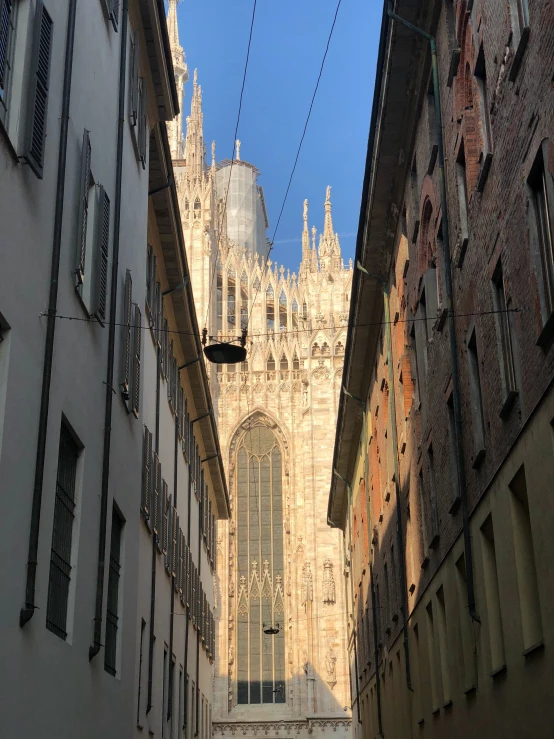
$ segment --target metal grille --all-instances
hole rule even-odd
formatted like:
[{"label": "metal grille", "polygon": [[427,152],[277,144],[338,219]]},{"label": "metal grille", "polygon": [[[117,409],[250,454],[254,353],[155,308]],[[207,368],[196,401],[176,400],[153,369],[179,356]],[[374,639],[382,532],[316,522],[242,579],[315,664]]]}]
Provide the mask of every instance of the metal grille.
[{"label": "metal grille", "polygon": [[111,544],[109,568],[105,645],[105,670],[115,677],[116,671],[117,640],[118,624],[118,603],[119,585],[121,564],[120,562],[123,521],[115,509],[112,514]]},{"label": "metal grille", "polygon": [[68,599],[71,574],[72,529],[74,519],[76,470],[79,451],[78,447],[66,426],[62,424],[60,439],[51,553],[46,624],[48,629],[64,640],[67,635],[66,627]]}]

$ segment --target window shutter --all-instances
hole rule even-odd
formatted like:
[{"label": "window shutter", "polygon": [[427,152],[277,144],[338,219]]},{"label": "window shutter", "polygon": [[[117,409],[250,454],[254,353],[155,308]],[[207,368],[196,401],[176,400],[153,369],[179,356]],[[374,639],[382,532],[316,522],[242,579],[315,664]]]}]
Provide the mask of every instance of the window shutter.
[{"label": "window shutter", "polygon": [[175,574],[173,583],[175,592],[178,594],[180,591],[181,567],[181,531],[179,525],[179,516],[177,516],[176,543]]},{"label": "window shutter", "polygon": [[146,426],[144,426],[143,449],[143,464],[142,487],[142,493],[141,508],[146,519],[150,514],[150,500],[152,485],[152,435]]},{"label": "window shutter", "polygon": [[129,401],[130,395],[130,379],[131,365],[132,333],[131,329],[132,307],[132,279],[130,270],[126,269],[123,308],[122,342],[121,363],[121,391],[124,399]]},{"label": "window shutter", "polygon": [[164,563],[166,573],[171,576],[171,569],[172,571],[171,562],[172,551],[171,542],[171,535],[172,531],[174,510],[171,501],[170,502],[167,513],[167,526],[165,527],[164,534],[160,543],[160,551],[162,551],[165,556]]},{"label": "window shutter", "polygon": [[42,179],[43,173],[44,153],[47,123],[47,111],[51,54],[53,38],[53,22],[41,0],[37,0],[35,15],[35,25],[32,57],[29,80],[29,94],[27,112],[27,128],[24,152],[24,158],[38,178]]},{"label": "window shutter", "polygon": [[130,92],[129,111],[130,122],[133,127],[137,125],[138,120],[139,104],[138,98],[139,92],[139,78],[140,56],[140,42],[138,32],[134,32],[130,54],[131,58],[129,88]]},{"label": "window shutter", "polygon": [[13,0],[0,0],[0,89],[6,90],[6,75],[5,75],[10,45],[10,31],[12,22],[11,17],[13,6]]},{"label": "window shutter", "polygon": [[141,362],[141,342],[142,334],[141,311],[138,305],[134,303],[134,309],[133,344],[133,364],[132,411],[138,419],[140,407],[140,384]]},{"label": "window shutter", "polygon": [[[185,600],[187,608],[190,608],[191,598],[191,556],[189,547],[187,545],[186,550],[186,571],[185,594]],[[190,610],[189,612],[189,618],[190,616]]]},{"label": "window shutter", "polygon": [[153,514],[152,519],[152,529],[157,535],[160,525],[159,517],[160,519],[160,506],[161,484],[162,484],[161,477],[161,467],[158,456],[155,452],[153,458],[154,462],[153,466],[154,484],[154,492],[152,504],[152,508]]},{"label": "window shutter", "polygon": [[184,604],[185,585],[186,571],[186,564],[185,560],[186,552],[185,538],[181,529],[179,532],[180,543],[179,552],[179,585],[178,589],[180,595],[181,603]]},{"label": "window shutter", "polygon": [[168,491],[168,485],[164,479],[162,483],[160,495],[160,538],[158,543],[160,552],[168,556],[168,534],[170,510],[171,509]]},{"label": "window shutter", "polygon": [[147,267],[146,290],[146,306],[147,312],[150,318],[152,317],[153,299],[153,289],[155,284],[156,264],[156,259],[152,248],[149,244],[147,247]]},{"label": "window shutter", "polygon": [[94,285],[94,305],[93,314],[103,326],[106,316],[107,288],[108,278],[108,265],[109,243],[110,221],[110,201],[103,187],[100,185],[99,202],[99,207],[97,225],[95,262]]},{"label": "window shutter", "polygon": [[170,575],[175,578],[177,576],[178,554],[178,541],[179,521],[179,517],[175,508],[172,508],[171,527],[171,539],[170,543],[171,549],[171,553],[170,562],[171,566]]},{"label": "window shutter", "polygon": [[[179,381],[178,385],[179,401],[179,434],[181,439],[184,439],[185,413],[185,398],[184,391]],[[178,368],[177,370],[179,375]]]},{"label": "window shutter", "polygon": [[89,133],[86,129],[83,135],[81,162],[80,198],[79,209],[77,255],[76,275],[77,285],[82,285],[84,278],[88,213],[88,198],[91,170],[91,147]]},{"label": "window shutter", "polygon": [[190,605],[191,609],[191,619],[194,626],[196,625],[196,585],[197,587],[196,568],[193,562],[191,565],[191,601]]},{"label": "window shutter", "polygon": [[146,81],[141,79],[140,84],[138,122],[138,147],[139,157],[144,170],[146,166],[147,140],[147,94]]},{"label": "window shutter", "polygon": [[119,14],[120,4],[120,0],[109,0],[110,3],[109,18],[115,31],[118,32]]}]

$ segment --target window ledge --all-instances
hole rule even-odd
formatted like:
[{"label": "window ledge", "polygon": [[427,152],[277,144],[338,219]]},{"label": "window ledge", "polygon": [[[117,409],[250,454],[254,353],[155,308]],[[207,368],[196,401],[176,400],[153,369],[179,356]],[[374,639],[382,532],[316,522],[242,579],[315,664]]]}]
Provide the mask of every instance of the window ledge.
[{"label": "window ledge", "polygon": [[438,546],[440,539],[440,535],[437,533],[435,533],[432,538],[430,542],[429,547],[430,549],[435,550]]},{"label": "window ledge", "polygon": [[549,349],[551,344],[554,339],[554,311],[546,321],[542,329],[536,342],[536,344],[546,351]]},{"label": "window ledge", "polygon": [[392,616],[392,620],[395,624],[397,622],[399,617],[397,612],[394,612]]},{"label": "window ledge", "polygon": [[423,727],[424,723],[425,723],[425,719],[423,717],[417,720],[417,724],[422,727]]},{"label": "window ledge", "polygon": [[440,713],[440,707],[435,707],[432,711],[432,715],[434,716],[438,716]]},{"label": "window ledge", "polygon": [[472,684],[464,690],[464,694],[467,696],[468,696],[472,694],[477,691],[477,686],[476,684]]},{"label": "window ledge", "polygon": [[413,583],[411,583],[409,589],[410,594],[414,595],[413,594],[415,590],[415,584]]},{"label": "window ledge", "polygon": [[436,332],[441,332],[444,326],[446,318],[448,312],[447,308],[439,307],[437,317],[435,322],[433,328]]},{"label": "window ledge", "polygon": [[509,74],[509,81],[514,82],[518,74],[525,51],[528,44],[530,33],[530,27],[526,26],[522,31],[520,39],[514,56],[512,65]]},{"label": "window ledge", "polygon": [[7,146],[8,151],[10,155],[14,161],[14,163],[19,164],[20,160],[18,156],[8,132],[1,120],[0,123],[0,134],[5,142]]},{"label": "window ledge", "polygon": [[456,264],[459,269],[462,267],[466,252],[468,243],[468,236],[464,234],[461,238],[458,249],[456,261]]},{"label": "window ledge", "polygon": [[505,663],[504,663],[498,667],[492,671],[491,671],[490,675],[493,679],[498,677],[505,673],[507,669],[507,667]]},{"label": "window ledge", "polygon": [[480,193],[482,193],[486,183],[488,176],[493,157],[492,152],[488,152],[485,156],[479,173],[477,185],[476,189]]},{"label": "window ledge", "polygon": [[461,497],[458,493],[454,499],[453,500],[448,510],[448,514],[454,515],[457,511],[460,505],[461,501]]},{"label": "window ledge", "polygon": [[443,705],[443,708],[446,709],[451,708],[453,705],[453,701],[452,699],[448,699]]},{"label": "window ledge", "polygon": [[542,639],[536,643],[525,649],[522,653],[523,656],[527,658],[529,656],[535,653],[540,650],[541,652],[544,648],[544,643]]},{"label": "window ledge", "polygon": [[505,420],[509,417],[511,411],[515,400],[518,395],[518,390],[510,390],[507,394],[502,406],[499,414],[502,419]]},{"label": "window ledge", "polygon": [[486,453],[486,451],[484,447],[475,452],[475,455],[472,464],[472,468],[474,469],[478,469],[482,463],[485,457]]},{"label": "window ledge", "polygon": [[461,54],[460,48],[455,48],[452,52],[449,68],[447,82],[447,87],[449,88],[452,86],[454,78],[457,76],[459,63]]},{"label": "window ledge", "polygon": [[422,561],[421,565],[421,569],[424,570],[428,567],[429,563],[430,560],[428,555],[425,555]]}]

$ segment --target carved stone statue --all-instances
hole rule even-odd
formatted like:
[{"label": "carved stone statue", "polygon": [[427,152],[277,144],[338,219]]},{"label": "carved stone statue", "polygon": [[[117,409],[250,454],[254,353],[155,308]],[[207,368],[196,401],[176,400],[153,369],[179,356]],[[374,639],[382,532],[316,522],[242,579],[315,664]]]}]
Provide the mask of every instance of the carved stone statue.
[{"label": "carved stone statue", "polygon": [[311,570],[310,563],[306,562],[303,569],[302,596],[302,605],[313,601],[313,578]]},{"label": "carved stone statue", "polygon": [[228,664],[231,666],[234,664],[234,647],[231,643],[229,646]]},{"label": "carved stone statue", "polygon": [[334,579],[333,566],[332,562],[328,557],[324,562],[323,585],[323,602],[326,604],[334,604],[336,600],[336,588]]},{"label": "carved stone statue", "polygon": [[325,658],[325,664],[327,675],[326,682],[332,689],[337,682],[336,677],[336,666],[337,658],[335,654],[331,644],[330,643]]},{"label": "carved stone statue", "polygon": [[306,199],[304,200],[303,217],[304,223],[305,223],[307,227],[308,216],[308,200]]}]

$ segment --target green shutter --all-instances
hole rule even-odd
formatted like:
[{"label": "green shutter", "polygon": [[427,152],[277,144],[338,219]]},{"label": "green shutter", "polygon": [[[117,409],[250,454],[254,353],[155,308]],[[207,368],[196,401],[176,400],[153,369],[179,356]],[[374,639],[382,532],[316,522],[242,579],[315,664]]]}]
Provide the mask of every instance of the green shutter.
[{"label": "green shutter", "polygon": [[141,364],[141,349],[142,329],[141,312],[138,305],[134,303],[133,330],[133,365],[132,388],[132,411],[138,419],[140,408],[140,386]]},{"label": "green shutter", "polygon": [[93,290],[94,300],[92,313],[103,326],[106,317],[108,270],[109,239],[110,227],[110,201],[103,187],[100,185],[99,200],[99,206],[97,224],[94,261],[94,283]]},{"label": "green shutter", "polygon": [[130,389],[131,381],[130,377],[131,369],[132,331],[131,327],[132,323],[132,279],[130,270],[126,270],[123,307],[122,336],[121,363],[121,380],[120,384],[123,397],[126,401],[130,399]]},{"label": "green shutter", "polygon": [[152,435],[146,426],[144,426],[143,447],[143,463],[142,486],[142,495],[141,506],[145,519],[149,517],[150,513],[152,482]]},{"label": "green shutter", "polygon": [[77,258],[76,271],[76,277],[77,285],[81,285],[84,280],[88,214],[88,201],[91,172],[91,148],[89,132],[85,129],[83,136],[81,159],[80,194],[78,224]]},{"label": "green shutter", "polygon": [[33,45],[29,78],[29,92],[27,112],[27,127],[24,151],[24,158],[38,178],[42,180],[43,172],[45,141],[47,133],[47,115],[51,54],[53,39],[53,22],[41,0],[37,0],[35,15],[35,24]]},{"label": "green shutter", "polygon": [[161,476],[161,467],[158,456],[155,452],[153,458],[154,462],[153,466],[154,484],[154,493],[152,503],[152,529],[157,535],[160,527],[160,507],[161,487],[162,483]]}]

